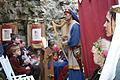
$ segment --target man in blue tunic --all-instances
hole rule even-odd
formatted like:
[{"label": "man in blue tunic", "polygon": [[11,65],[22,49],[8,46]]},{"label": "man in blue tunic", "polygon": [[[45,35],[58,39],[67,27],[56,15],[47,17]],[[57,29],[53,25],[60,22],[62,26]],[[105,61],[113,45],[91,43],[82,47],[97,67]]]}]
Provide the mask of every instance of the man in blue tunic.
[{"label": "man in blue tunic", "polygon": [[69,80],[84,80],[83,75],[82,69],[79,64],[75,57],[79,51],[80,50],[76,47],[80,46],[80,29],[79,20],[75,13],[71,10],[70,9],[66,9],[64,13],[65,14],[65,18],[66,22],[68,25],[68,29],[69,29],[67,38],[67,42],[66,40],[67,43],[64,43],[67,45],[68,49],[68,58],[69,66],[68,64],[69,70]]},{"label": "man in blue tunic", "polygon": [[[82,66],[78,63],[81,63],[80,58],[80,56],[78,56],[78,53],[80,53],[80,29],[79,20],[77,16],[72,10],[68,9],[67,8],[64,12],[64,17],[66,18],[62,21],[61,25],[58,25],[53,22],[52,23],[54,26],[61,27],[64,29],[62,33],[63,33],[62,38],[63,39],[62,43],[65,49],[66,47],[68,54],[68,60],[69,76],[69,80],[84,80],[82,69]],[[76,55],[78,58],[78,60],[76,60]],[[62,80],[61,78],[60,80]]]}]

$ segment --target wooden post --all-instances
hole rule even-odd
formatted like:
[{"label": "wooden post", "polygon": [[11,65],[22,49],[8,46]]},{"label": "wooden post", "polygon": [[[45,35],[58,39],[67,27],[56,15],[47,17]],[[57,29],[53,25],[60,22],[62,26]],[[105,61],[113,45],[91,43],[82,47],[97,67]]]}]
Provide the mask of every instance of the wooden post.
[{"label": "wooden post", "polygon": [[[52,55],[50,48],[46,48],[48,49],[45,49],[44,60],[44,70],[45,68],[44,72],[45,76],[45,80],[54,80],[54,68],[53,59],[53,55],[52,57],[51,53]],[[49,62],[48,56],[50,56],[51,55],[50,59],[50,68],[48,70],[48,60]]]}]

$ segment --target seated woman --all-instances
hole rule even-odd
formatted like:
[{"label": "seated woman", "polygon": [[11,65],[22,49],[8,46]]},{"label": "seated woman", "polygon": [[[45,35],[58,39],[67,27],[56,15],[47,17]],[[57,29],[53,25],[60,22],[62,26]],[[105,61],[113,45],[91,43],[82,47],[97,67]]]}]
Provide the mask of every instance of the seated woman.
[{"label": "seated woman", "polygon": [[110,44],[110,41],[109,41],[104,38],[103,39],[99,38],[93,45],[92,50],[91,50],[93,54],[94,62],[95,64],[99,65],[99,67],[101,68],[97,69],[97,73],[96,70],[93,76],[92,75],[92,80],[99,80],[99,79],[101,72],[102,69],[107,55]]},{"label": "seated woman", "polygon": [[24,63],[21,63],[18,57],[19,56],[21,55],[20,47],[19,46],[14,44],[14,46],[13,44],[10,48],[11,53],[10,51],[11,55],[9,59],[12,67],[15,73],[16,74],[20,75],[18,74],[24,74],[31,75],[32,74],[35,79],[35,80],[39,80],[39,75],[40,71],[37,67],[37,69],[33,68],[33,66],[27,65],[29,66],[24,66],[20,65]]}]

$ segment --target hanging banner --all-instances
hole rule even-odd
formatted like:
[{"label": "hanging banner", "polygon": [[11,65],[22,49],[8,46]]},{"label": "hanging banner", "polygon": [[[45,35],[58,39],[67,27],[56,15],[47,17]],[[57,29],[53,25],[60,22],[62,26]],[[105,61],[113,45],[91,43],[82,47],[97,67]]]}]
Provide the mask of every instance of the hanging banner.
[{"label": "hanging banner", "polygon": [[43,23],[29,23],[27,29],[28,33],[27,31],[28,39],[28,45],[30,45],[34,48],[42,48],[43,47],[42,38],[43,37],[44,37],[45,32],[44,34],[45,31],[44,30]]},{"label": "hanging banner", "polygon": [[41,40],[41,25],[39,24],[32,24],[32,30],[31,28],[32,35],[31,33],[32,39],[32,41],[35,42],[40,42]]},{"label": "hanging banner", "polygon": [[1,33],[1,37],[2,41],[10,41],[11,39],[11,33],[17,34],[16,33],[18,32],[17,29],[16,23],[4,23],[6,24],[2,24]]},{"label": "hanging banner", "polygon": [[11,40],[11,36],[10,36],[12,32],[12,29],[10,28],[8,29],[2,29],[2,41],[10,41]]}]

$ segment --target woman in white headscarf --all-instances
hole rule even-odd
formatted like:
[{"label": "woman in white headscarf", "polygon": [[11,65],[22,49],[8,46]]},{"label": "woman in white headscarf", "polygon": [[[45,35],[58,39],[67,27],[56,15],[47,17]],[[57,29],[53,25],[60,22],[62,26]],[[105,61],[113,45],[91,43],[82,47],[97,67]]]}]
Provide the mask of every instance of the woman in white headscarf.
[{"label": "woman in white headscarf", "polygon": [[111,36],[113,35],[110,48],[108,52],[108,53],[105,64],[104,65],[101,75],[99,79],[100,80],[120,80],[119,73],[120,75],[120,69],[117,67],[120,66],[119,62],[120,64],[120,36],[119,38],[120,30],[120,6],[118,5],[114,5],[116,6],[112,6],[112,7],[108,12],[106,16],[106,21],[104,25],[105,26],[106,34],[107,36]]}]

